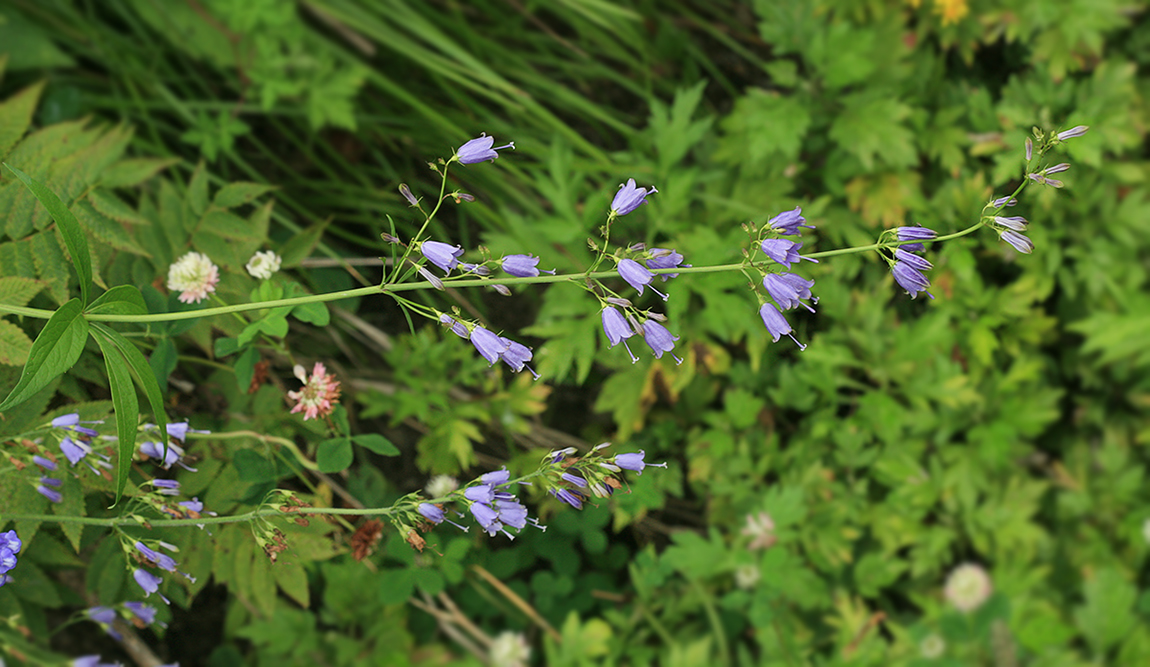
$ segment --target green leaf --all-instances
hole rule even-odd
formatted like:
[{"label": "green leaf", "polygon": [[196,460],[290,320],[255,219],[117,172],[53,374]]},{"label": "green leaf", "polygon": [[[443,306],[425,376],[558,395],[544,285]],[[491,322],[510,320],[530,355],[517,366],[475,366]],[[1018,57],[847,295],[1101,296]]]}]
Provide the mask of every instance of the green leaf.
[{"label": "green leaf", "polygon": [[100,175],[100,184],[109,188],[135,186],[151,178],[164,169],[180,162],[180,158],[133,158],[119,161],[108,168]]},{"label": "green leaf", "polygon": [[213,348],[213,353],[215,357],[225,357],[231,355],[241,348],[241,346],[236,338],[218,338],[214,341]]},{"label": "green leaf", "polygon": [[32,342],[21,328],[6,320],[0,319],[0,364],[15,366],[21,366],[26,363],[32,346]]},{"label": "green leaf", "polygon": [[310,256],[322,235],[329,221],[323,221],[313,225],[292,237],[288,242],[284,244],[279,253],[282,260],[282,266],[286,268],[299,265],[303,260]]},{"label": "green leaf", "polygon": [[139,289],[132,285],[120,285],[110,289],[99,297],[84,311],[89,314],[143,315],[148,312],[142,296]]},{"label": "green leaf", "polygon": [[246,204],[274,188],[274,186],[264,184],[248,182],[234,182],[227,185],[218,190],[212,202],[213,206],[224,208],[229,208]]},{"label": "green leaf", "polygon": [[18,306],[24,306],[37,294],[43,289],[43,284],[33,279],[14,276],[0,278],[0,303]]},{"label": "green leaf", "polygon": [[235,453],[233,460],[238,476],[241,481],[253,483],[261,483],[276,480],[276,474],[275,465],[255,451],[248,449],[243,449]]},{"label": "green leaf", "polygon": [[118,502],[126,485],[134,451],[139,415],[139,406],[129,364],[115,344],[103,332],[99,327],[95,337],[102,351],[107,369],[114,410],[118,439],[117,446],[118,452],[116,472],[116,487],[114,504]]},{"label": "green leaf", "polygon": [[[27,130],[44,88],[45,82],[39,82],[20,91],[0,104],[0,158],[5,157],[11,149]],[[6,47],[10,45],[5,42]]]},{"label": "green leaf", "polygon": [[364,434],[353,436],[352,440],[355,444],[366,448],[378,454],[385,456],[396,456],[400,454],[400,450],[389,440],[383,436],[378,434]]},{"label": "green leaf", "polygon": [[44,387],[53,379],[61,375],[75,364],[83,350],[89,329],[88,323],[82,316],[80,299],[73,299],[62,306],[54,313],[33,343],[20,379],[16,386],[0,406],[0,412],[23,402]]},{"label": "green leaf", "polygon": [[[142,389],[149,403],[154,423],[158,424],[161,431],[161,442],[167,443],[166,424],[168,420],[159,383],[147,360],[137,347],[122,335],[106,326],[95,322],[92,328],[117,349],[127,363],[131,377]],[[126,472],[130,464],[135,440],[136,424],[132,422],[130,431],[121,430],[125,424],[117,413],[117,422],[119,433],[119,456],[118,471],[122,473],[117,476],[116,489],[116,499],[117,503],[127,480]],[[101,343],[101,349],[105,351],[106,361],[108,356],[105,345]],[[132,419],[138,419],[138,408]]]},{"label": "green leaf", "polygon": [[255,369],[255,365],[259,360],[259,354],[255,347],[248,347],[244,351],[235,361],[234,368],[237,384],[241,392],[247,392],[251,384]]},{"label": "green leaf", "polygon": [[177,365],[178,353],[174,342],[169,336],[161,339],[149,357],[149,364],[161,388],[167,387],[169,378]]},{"label": "green leaf", "polygon": [[20,170],[10,165],[5,164],[28,188],[49,212],[57,224],[78,275],[83,303],[88,304],[92,280],[92,266],[87,241],[77,220],[61,199],[52,191]]},{"label": "green leaf", "polygon": [[350,438],[345,437],[339,437],[326,440],[319,444],[317,452],[317,464],[321,472],[330,473],[340,472],[348,468],[353,460],[353,451]]},{"label": "green leaf", "polygon": [[1120,641],[1133,627],[1138,621],[1131,610],[1137,597],[1137,589],[1116,570],[1111,568],[1105,568],[1097,571],[1092,579],[1086,582],[1084,589],[1086,603],[1076,609],[1074,615],[1076,623],[1083,633],[1096,654],[1101,655],[1109,648]]},{"label": "green leaf", "polygon": [[299,304],[292,309],[291,314],[298,320],[322,327],[327,326],[330,322],[330,313],[325,303],[318,302]]},{"label": "green leaf", "polygon": [[208,180],[202,160],[197,166],[188,185],[187,202],[193,213],[197,216],[201,216],[206,211],[208,204]]}]

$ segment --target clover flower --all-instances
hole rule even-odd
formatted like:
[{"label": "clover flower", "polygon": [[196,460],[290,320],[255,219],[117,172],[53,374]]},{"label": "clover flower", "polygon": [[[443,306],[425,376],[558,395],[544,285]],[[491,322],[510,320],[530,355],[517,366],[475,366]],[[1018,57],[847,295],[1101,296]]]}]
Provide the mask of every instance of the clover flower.
[{"label": "clover flower", "polygon": [[9,580],[7,573],[17,566],[17,556],[22,548],[22,542],[14,529],[0,533],[0,586],[3,586]]},{"label": "clover flower", "polygon": [[992,586],[990,578],[985,569],[975,564],[963,564],[954,569],[948,577],[944,589],[945,596],[959,611],[968,612],[975,610],[986,602],[992,591]]},{"label": "clover flower", "polygon": [[449,494],[457,489],[459,485],[458,481],[454,477],[447,475],[441,474],[432,477],[425,488],[426,493],[432,498],[441,498]]},{"label": "clover flower", "polygon": [[814,226],[802,224],[807,221],[801,214],[801,207],[796,207],[795,209],[783,212],[770,219],[767,224],[782,234],[787,235],[796,235],[800,234],[799,228],[805,228],[814,229]]},{"label": "clover flower", "polygon": [[664,327],[654,320],[648,319],[642,323],[644,339],[652,351],[656,359],[660,359],[664,352],[670,352],[672,357],[676,360],[677,365],[682,363],[682,359],[676,356],[672,351],[674,348],[674,341],[679,339],[679,336],[674,336]]},{"label": "clover flower", "polygon": [[635,334],[621,313],[614,306],[607,306],[602,311],[602,323],[604,331],[609,341],[609,347],[613,347],[622,342],[627,350],[633,364],[639,360],[630,350],[625,340]]},{"label": "clover flower", "polygon": [[334,379],[334,375],[327,373],[325,366],[317,361],[309,378],[303,366],[297,365],[293,368],[295,376],[305,385],[300,391],[288,392],[288,397],[298,403],[292,408],[291,413],[304,412],[304,420],[330,415],[339,401],[340,393],[340,382]]},{"label": "clover flower", "polygon": [[634,179],[630,178],[625,184],[621,184],[612,202],[610,216],[615,217],[626,215],[645,203],[648,195],[658,193],[657,189],[653,185],[649,188],[638,188]]},{"label": "clover flower", "polygon": [[196,252],[188,252],[170,266],[168,274],[167,285],[168,289],[181,292],[178,298],[182,303],[197,303],[207,298],[209,293],[214,293],[219,279],[219,270],[206,255]]},{"label": "clover flower", "polygon": [[746,525],[742,530],[740,534],[753,538],[747,546],[748,550],[768,549],[776,544],[777,540],[775,533],[775,524],[771,516],[765,510],[754,514],[749,514],[745,517]]},{"label": "clover flower", "polygon": [[514,141],[502,146],[493,148],[494,138],[482,133],[480,137],[469,141],[460,147],[452,158],[465,165],[488,161],[493,161],[499,157],[497,151],[509,148],[514,149]]},{"label": "clover flower", "polygon": [[531,656],[531,650],[523,634],[511,631],[503,631],[493,639],[488,649],[488,664],[504,667],[527,667]]},{"label": "clover flower", "polygon": [[799,255],[798,251],[804,244],[784,239],[767,239],[762,241],[760,245],[762,252],[777,263],[788,269],[792,263],[796,263],[803,259],[818,264],[818,260],[813,259]]},{"label": "clover flower", "polygon": [[[537,268],[540,258],[529,256],[531,255],[514,254],[503,257],[500,261],[502,269],[507,273],[513,276],[520,277],[535,277],[539,276],[541,271]],[[555,270],[544,270],[543,273],[554,274]]]},{"label": "clover flower", "polygon": [[735,582],[737,587],[744,590],[752,590],[761,579],[761,570],[757,565],[751,564],[743,564],[738,567],[734,574]]},{"label": "clover flower", "polygon": [[440,268],[446,273],[448,273],[459,264],[458,259],[464,252],[461,246],[453,246],[449,244],[436,241],[425,241],[420,244],[419,250],[428,261]]},{"label": "clover flower", "polygon": [[282,258],[273,251],[263,251],[254,253],[245,266],[245,268],[252,277],[262,280],[267,280],[280,269],[282,262]]},{"label": "clover flower", "polygon": [[[691,265],[682,264],[684,256],[672,249],[654,248],[649,251],[650,257],[644,261],[648,269],[666,269],[677,268],[681,266],[690,267]],[[679,273],[671,273],[669,274],[659,274],[663,281],[665,282],[673,278],[678,277]]]},{"label": "clover flower", "polygon": [[937,634],[932,633],[921,640],[919,647],[920,653],[923,658],[930,660],[934,660],[942,656],[946,650],[946,644],[944,639]]},{"label": "clover flower", "polygon": [[916,297],[919,292],[923,292],[933,299],[933,295],[926,291],[931,285],[923,273],[932,268],[932,264],[927,260],[897,247],[894,254],[896,261],[892,267],[892,274],[899,285],[909,293],[912,299]]},{"label": "clover flower", "polygon": [[[618,262],[617,268],[619,275],[642,295],[644,292],[644,286],[649,286],[655,276],[644,267],[637,262],[631,259],[623,259]],[[664,301],[668,300],[668,296],[651,287],[651,289],[661,296]]]},{"label": "clover flower", "polygon": [[805,350],[806,346],[795,339],[792,333],[793,329],[782,314],[774,304],[767,303],[763,303],[760,308],[759,312],[765,326],[772,337],[774,342],[778,342],[779,338],[784,335],[788,336],[799,346],[801,350]]}]

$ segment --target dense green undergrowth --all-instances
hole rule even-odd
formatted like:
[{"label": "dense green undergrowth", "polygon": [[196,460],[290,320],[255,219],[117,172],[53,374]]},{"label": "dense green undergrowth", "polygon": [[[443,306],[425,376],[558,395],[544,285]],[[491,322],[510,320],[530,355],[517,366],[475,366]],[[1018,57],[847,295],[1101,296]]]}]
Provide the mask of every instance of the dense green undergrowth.
[{"label": "dense green undergrowth", "polygon": [[[401,181],[430,202],[439,185],[426,163],[484,131],[517,146],[489,166],[453,172],[450,183],[478,201],[445,209],[430,231],[477,254],[533,253],[559,272],[585,271],[595,256],[588,248],[620,182],[632,177],[660,192],[611,231],[614,239],[676,249],[694,266],[739,262],[745,224],[800,206],[811,225],[804,252],[871,243],[884,228],[918,223],[948,234],[975,223],[984,203],[1016,188],[1031,127],[1092,129],[1065,146],[1065,189],[1031,188],[1012,213],[1027,217],[1036,252],[1024,257],[986,233],[930,247],[934,299],[909,299],[873,255],[836,256],[811,267],[818,312],[791,318],[805,350],[769,338],[743,276],[717,273],[676,277],[665,309],[683,364],[607,349],[595,300],[565,285],[412,297],[480,319],[533,345],[540,381],[486,365],[465,342],[372,296],[286,313],[244,338],[249,323],[225,316],[132,329],[163,389],[167,413],[198,428],[256,435],[194,441],[199,471],[176,477],[217,513],[249,511],[273,488],[292,489],[319,506],[387,505],[441,473],[465,480],[502,465],[527,472],[545,451],[610,441],[670,466],[579,512],[527,490],[547,529],[510,541],[438,528],[420,553],[388,526],[363,562],[354,559],[356,525],[317,521],[289,532],[290,549],[272,564],[246,527],[163,530],[197,583],[166,583],[168,628],[138,631],[159,658],[189,665],[481,664],[500,631],[523,632],[537,665],[1137,665],[1150,661],[1150,501],[1145,482],[1150,406],[1147,272],[1150,211],[1145,150],[1147,37],[1145,3],[832,0],[733,4],[629,2],[190,1],[10,2],[0,7],[0,157],[58,192],[86,230],[97,285],[138,285],[150,313],[184,308],[163,286],[170,263],[190,249],[209,254],[222,271],[217,295],[228,303],[378,284],[388,247],[379,234],[411,235],[420,223],[396,188]],[[14,582],[0,588],[0,644],[10,665],[91,654],[129,657],[91,621],[64,625],[75,611],[139,597],[107,530],[46,523],[16,526],[26,544]],[[56,309],[79,291],[49,214],[8,170],[0,175],[0,303]],[[397,449],[355,447],[353,460],[334,462],[323,428],[285,414],[293,364],[322,361],[341,378],[349,432],[383,435]],[[112,412],[104,366],[88,358],[0,421],[0,438],[68,412],[104,419]],[[8,314],[0,318],[0,389],[13,388],[41,322]],[[993,593],[968,613],[943,594],[948,575],[967,562],[986,569]],[[0,484],[0,512],[44,512],[50,503],[9,473]],[[102,517],[113,496],[67,478],[64,511]],[[263,247],[283,254],[285,271],[255,294],[243,264]],[[325,469],[312,472],[269,437],[288,440]]]}]

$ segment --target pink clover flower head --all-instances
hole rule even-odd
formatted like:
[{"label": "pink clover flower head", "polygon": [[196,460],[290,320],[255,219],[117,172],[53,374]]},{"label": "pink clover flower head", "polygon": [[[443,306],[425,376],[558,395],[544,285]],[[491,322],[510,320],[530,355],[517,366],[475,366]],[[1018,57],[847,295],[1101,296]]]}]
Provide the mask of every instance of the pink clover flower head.
[{"label": "pink clover flower head", "polygon": [[273,251],[262,251],[254,253],[245,266],[245,268],[252,277],[262,280],[269,280],[274,273],[278,272],[282,264],[282,258]]},{"label": "pink clover flower head", "polygon": [[646,203],[646,197],[651,194],[659,192],[653,185],[649,189],[636,187],[636,181],[631,177],[625,184],[621,184],[613,200],[611,210],[611,216],[616,217],[625,215],[633,211],[642,204]]},{"label": "pink clover flower head", "polygon": [[328,373],[322,363],[316,361],[310,378],[302,365],[295,365],[294,374],[304,385],[300,391],[288,392],[288,397],[298,403],[292,408],[291,413],[304,412],[304,421],[320,417],[324,417],[331,414],[340,397],[340,382],[334,379],[334,375]]},{"label": "pink clover flower head", "polygon": [[420,251],[428,261],[440,268],[446,273],[448,273],[459,264],[458,259],[464,252],[462,246],[453,246],[446,243],[435,241],[425,241],[420,244]]},{"label": "pink clover flower head", "polygon": [[965,613],[973,611],[983,605],[992,594],[992,584],[989,576],[985,569],[978,565],[968,563],[959,566],[953,570],[946,580],[944,592],[946,599],[960,611]]},{"label": "pink clover flower head", "polygon": [[667,467],[667,463],[647,463],[644,461],[645,453],[644,449],[636,453],[628,453],[616,455],[612,460],[614,464],[623,469],[634,471],[641,475],[645,467]]},{"label": "pink clover flower head", "polygon": [[482,133],[480,137],[470,140],[460,147],[453,157],[465,165],[488,161],[493,161],[499,157],[497,151],[509,148],[515,150],[514,141],[499,147],[493,147],[494,138]]},{"label": "pink clover flower head", "polygon": [[219,269],[206,255],[196,252],[188,252],[170,266],[167,283],[168,289],[175,291],[180,291],[179,301],[183,303],[197,303],[206,299],[210,293],[214,293],[219,279]]},{"label": "pink clover flower head", "polygon": [[742,529],[741,534],[753,538],[746,548],[750,550],[767,549],[773,546],[777,541],[775,534],[775,523],[767,512],[763,511],[756,514],[747,514],[746,519],[746,526]]},{"label": "pink clover flower head", "polygon": [[674,336],[664,327],[654,320],[649,319],[643,322],[644,337],[645,341],[651,349],[656,359],[660,359],[664,352],[669,352],[676,361],[677,365],[682,363],[682,359],[676,356],[672,351],[674,348],[674,341],[679,339],[679,336]]},{"label": "pink clover flower head", "polygon": [[780,233],[786,235],[796,235],[800,234],[799,228],[805,228],[814,229],[814,226],[801,224],[807,222],[801,213],[801,207],[796,207],[795,209],[783,212],[770,219],[767,224]]}]

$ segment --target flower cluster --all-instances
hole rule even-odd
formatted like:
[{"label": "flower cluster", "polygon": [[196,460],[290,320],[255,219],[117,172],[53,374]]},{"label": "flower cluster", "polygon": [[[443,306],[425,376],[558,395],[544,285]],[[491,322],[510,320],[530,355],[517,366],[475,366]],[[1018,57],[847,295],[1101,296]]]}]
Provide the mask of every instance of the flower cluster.
[{"label": "flower cluster", "polygon": [[168,289],[175,291],[180,291],[179,300],[184,303],[197,303],[206,299],[210,293],[214,293],[219,279],[219,268],[205,255],[198,252],[188,252],[180,258],[169,267],[167,283]]},{"label": "flower cluster", "polygon": [[340,397],[340,382],[334,379],[334,375],[328,373],[322,363],[316,362],[309,378],[303,365],[296,365],[293,370],[295,377],[305,385],[298,391],[288,392],[288,397],[298,403],[290,410],[292,414],[303,412],[305,421],[319,417],[325,417],[331,414]]},{"label": "flower cluster", "polygon": [[[153,424],[145,424],[141,427],[146,435],[150,435],[157,439],[144,441],[138,448],[139,453],[146,458],[152,458],[160,461],[160,466],[167,471],[173,465],[177,465],[191,472],[196,472],[196,468],[191,468],[184,461],[187,456],[185,451],[178,443],[168,440],[166,447],[160,437],[159,429]],[[186,439],[188,433],[195,433],[206,434],[210,431],[191,429],[187,422],[166,423],[166,430],[170,437],[183,443]]]},{"label": "flower cluster", "polygon": [[[102,424],[102,421],[80,421],[78,413],[70,413],[51,420],[50,427],[56,430],[60,438],[59,447],[61,452],[73,467],[83,461],[93,473],[103,476],[108,474],[97,470],[95,466],[99,466],[105,469],[112,469],[110,457],[105,454],[95,452],[92,446],[92,441],[99,436],[99,432],[83,424]],[[36,463],[47,470],[56,470],[54,459],[48,463]],[[41,491],[45,495],[52,499],[52,494]]]},{"label": "flower cluster", "polygon": [[923,273],[934,267],[929,261],[914,253],[924,251],[925,245],[922,241],[934,239],[937,235],[936,231],[920,226],[911,227],[899,227],[892,230],[900,242],[911,241],[911,243],[905,243],[893,249],[893,263],[889,258],[892,274],[896,281],[913,299],[921,292],[933,299],[933,295],[926,291],[931,285]]},{"label": "flower cluster", "polygon": [[[158,547],[174,553],[179,551],[176,546],[163,541],[155,540],[143,541],[137,540],[130,547],[125,541],[124,548],[130,559],[136,559],[141,565],[155,567],[171,573],[178,573],[194,583],[196,579],[187,573],[178,571],[178,563],[170,556],[152,547]],[[163,578],[150,572],[142,567],[138,567],[133,570],[133,578],[145,593],[145,598],[154,593],[158,593],[159,585],[163,582]],[[169,600],[163,595],[158,594],[165,604],[170,604]]]},{"label": "flower cluster", "polygon": [[792,210],[783,212],[773,217],[759,230],[758,248],[773,264],[760,267],[763,287],[770,300],[759,294],[759,314],[773,341],[777,342],[781,336],[788,336],[803,350],[806,346],[793,337],[793,329],[782,312],[801,306],[814,313],[814,308],[805,301],[817,302],[810,290],[815,282],[790,271],[792,265],[804,260],[818,263],[814,259],[798,254],[804,244],[784,237],[799,236],[802,228],[813,229],[812,225],[802,224],[807,221],[802,215],[801,206]]},{"label": "flower cluster", "polygon": [[[662,314],[634,308],[629,300],[616,296],[600,297],[602,326],[610,347],[623,343],[633,363],[639,361],[624,340],[634,335],[642,336],[657,360],[665,353],[669,353],[680,365],[683,360],[673,353],[674,342],[680,338],[670,333],[660,322],[667,320]],[[665,301],[670,297],[651,285],[656,275],[651,270],[669,270],[692,265],[683,264],[684,256],[673,249],[661,248],[646,249],[645,244],[636,244],[624,250],[623,255],[614,257],[619,275],[642,296],[647,286]],[[676,277],[678,273],[658,273],[664,282]]]},{"label": "flower cluster", "polygon": [[279,255],[272,251],[264,251],[262,252],[257,252],[253,255],[245,266],[248,273],[253,277],[260,280],[269,280],[273,274],[279,271],[282,263],[282,259]]},{"label": "flower cluster", "polygon": [[17,557],[22,547],[22,542],[17,535],[16,530],[9,530],[0,534],[0,587],[11,580],[7,573],[17,566]]},{"label": "flower cluster", "polygon": [[458,336],[470,341],[482,357],[489,362],[489,366],[501,360],[516,372],[526,369],[538,380],[539,376],[527,363],[534,357],[531,348],[505,337],[499,336],[481,325],[471,322],[465,322],[445,313],[435,311],[440,323]]},{"label": "flower cluster", "polygon": [[646,467],[666,467],[666,463],[645,463],[645,452],[619,454],[608,458],[597,453],[612,444],[608,442],[596,446],[587,457],[571,458],[576,451],[573,447],[550,453],[545,461],[549,461],[551,468],[547,480],[550,485],[548,493],[576,509],[582,509],[583,503],[589,499],[589,494],[601,498],[610,497],[623,483],[614,475],[626,469],[641,475]]},{"label": "flower cluster", "polygon": [[[546,530],[537,520],[528,516],[528,511],[508,489],[511,474],[505,468],[498,471],[486,473],[458,492],[452,491],[453,499],[463,503],[480,527],[492,537],[501,532],[509,538],[514,539],[513,535],[507,531],[508,526],[520,532],[530,525]],[[466,532],[468,528],[448,519],[444,504],[435,504],[427,502],[419,502],[408,516],[395,520],[396,526],[412,546],[421,550],[425,542],[408,523],[410,521],[422,526],[424,530],[429,530],[431,526],[447,522]]]},{"label": "flower cluster", "polygon": [[142,629],[154,623],[162,627],[167,627],[165,623],[156,621],[157,612],[156,608],[141,602],[128,601],[121,604],[119,608],[104,606],[98,606],[87,609],[84,614],[88,619],[99,624],[107,634],[118,641],[122,641],[123,637],[114,627],[115,619],[120,618],[138,628]]}]

